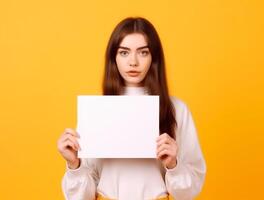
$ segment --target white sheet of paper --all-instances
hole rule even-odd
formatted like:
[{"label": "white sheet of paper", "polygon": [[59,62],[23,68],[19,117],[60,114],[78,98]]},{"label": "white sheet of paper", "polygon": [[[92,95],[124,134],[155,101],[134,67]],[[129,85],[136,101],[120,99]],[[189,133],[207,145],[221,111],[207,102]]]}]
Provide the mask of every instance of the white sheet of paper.
[{"label": "white sheet of paper", "polygon": [[77,97],[77,131],[80,135],[80,139],[78,139],[81,149],[78,153],[78,158],[156,158],[156,140],[159,134],[159,96],[144,95],[138,96],[126,96],[118,95],[113,96],[109,95],[103,96],[93,96],[83,95]]}]

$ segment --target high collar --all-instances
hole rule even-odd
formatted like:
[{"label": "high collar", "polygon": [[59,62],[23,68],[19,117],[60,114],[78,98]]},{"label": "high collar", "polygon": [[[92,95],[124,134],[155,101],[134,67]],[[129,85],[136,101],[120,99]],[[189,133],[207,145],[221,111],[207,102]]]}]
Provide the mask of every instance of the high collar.
[{"label": "high collar", "polygon": [[124,95],[147,95],[147,91],[146,88],[142,87],[135,87],[131,86],[127,86],[125,87],[124,88]]}]

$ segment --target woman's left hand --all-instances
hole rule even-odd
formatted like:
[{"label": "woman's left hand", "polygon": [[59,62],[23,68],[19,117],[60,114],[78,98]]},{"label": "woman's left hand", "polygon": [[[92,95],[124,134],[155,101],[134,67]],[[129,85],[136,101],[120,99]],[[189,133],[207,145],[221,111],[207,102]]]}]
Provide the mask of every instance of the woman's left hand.
[{"label": "woman's left hand", "polygon": [[157,159],[158,159],[162,162],[163,166],[169,169],[176,167],[177,163],[177,153],[178,149],[176,141],[166,133],[162,133],[157,139]]}]

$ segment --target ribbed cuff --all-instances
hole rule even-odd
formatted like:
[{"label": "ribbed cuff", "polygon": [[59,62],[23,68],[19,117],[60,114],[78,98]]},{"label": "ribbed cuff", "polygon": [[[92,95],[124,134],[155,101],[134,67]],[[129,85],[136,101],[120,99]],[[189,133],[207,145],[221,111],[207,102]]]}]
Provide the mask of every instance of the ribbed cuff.
[{"label": "ribbed cuff", "polygon": [[81,159],[80,162],[80,166],[76,169],[70,169],[67,163],[66,164],[66,172],[68,177],[72,179],[78,179],[82,176],[86,175],[87,171],[87,169],[84,165],[84,160]]}]

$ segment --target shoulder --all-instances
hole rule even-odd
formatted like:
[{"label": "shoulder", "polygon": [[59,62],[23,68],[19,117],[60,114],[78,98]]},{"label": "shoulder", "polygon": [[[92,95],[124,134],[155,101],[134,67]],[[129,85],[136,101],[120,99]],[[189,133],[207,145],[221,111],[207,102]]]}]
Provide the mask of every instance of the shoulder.
[{"label": "shoulder", "polygon": [[171,101],[175,109],[176,119],[177,122],[179,126],[181,126],[185,123],[186,123],[187,118],[191,115],[191,113],[189,109],[187,104],[182,100],[179,98],[174,96],[170,96]]},{"label": "shoulder", "polygon": [[188,107],[186,103],[182,100],[179,98],[174,96],[170,96],[170,99],[173,105],[176,110],[177,113],[181,112],[188,111]]}]

